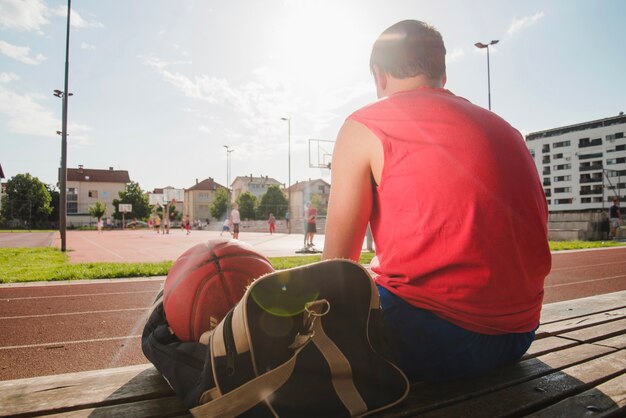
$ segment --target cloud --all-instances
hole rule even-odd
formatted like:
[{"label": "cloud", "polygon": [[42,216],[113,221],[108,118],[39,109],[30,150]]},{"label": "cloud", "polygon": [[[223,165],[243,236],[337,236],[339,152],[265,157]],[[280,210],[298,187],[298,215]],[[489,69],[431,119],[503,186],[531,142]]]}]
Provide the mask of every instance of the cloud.
[{"label": "cloud", "polygon": [[457,48],[452,51],[446,54],[446,63],[449,64],[454,62],[464,55],[464,50],[461,48]]},{"label": "cloud", "polygon": [[[73,7],[71,10],[70,25],[74,28],[86,29],[89,28],[103,28],[104,26],[102,23],[94,19],[88,21],[81,16]],[[56,16],[66,18],[67,16],[67,6],[63,5],[59,5],[56,9],[52,9],[51,13]]]},{"label": "cloud", "polygon": [[[15,29],[25,31],[40,31],[43,26],[50,23],[49,16],[66,18],[67,14],[67,5],[60,5],[55,8],[50,8],[45,4],[43,0],[0,0],[0,28],[7,29]],[[76,10],[72,8],[70,22],[72,27],[77,28],[101,28],[105,26],[94,18],[88,20],[82,17]]]},{"label": "cloud", "polygon": [[80,46],[82,48],[80,49],[90,50],[94,50],[96,49],[95,45],[89,44],[83,41]]},{"label": "cloud", "polygon": [[[45,100],[41,95],[21,95],[7,89],[0,85],[0,114],[7,115],[7,127],[9,131],[17,134],[49,137],[50,138],[54,136],[56,131],[61,129],[61,121],[55,117],[53,113],[42,106],[38,101]],[[91,129],[90,127],[74,123],[70,123],[68,127],[71,137],[68,141],[72,146],[80,147],[90,143],[88,133]],[[59,113],[61,107],[59,103]]]},{"label": "cloud", "polygon": [[0,83],[9,83],[14,80],[18,80],[21,78],[16,74],[11,72],[11,73],[0,72]]},{"label": "cloud", "polygon": [[[191,106],[203,108],[204,114],[222,114],[217,120],[211,120],[210,124],[198,121],[197,130],[205,134],[217,134],[245,145],[237,157],[246,159],[249,155],[270,155],[284,145],[285,127],[280,118],[289,115],[297,115],[298,130],[311,135],[318,135],[346,115],[341,107],[361,101],[365,96],[374,94],[373,82],[348,83],[336,88],[321,88],[317,85],[307,85],[292,92],[290,85],[302,86],[299,80],[292,80],[279,71],[267,66],[258,67],[250,71],[250,81],[236,85],[228,79],[204,74],[189,75],[169,67],[171,63],[152,57],[140,56],[146,66],[154,68],[164,82],[172,86],[186,97],[198,101]],[[215,107],[226,109],[228,113],[216,112]],[[186,107],[184,111],[191,113],[196,111]]]},{"label": "cloud", "polygon": [[23,63],[33,65],[38,65],[47,58],[41,54],[37,54],[34,58],[30,56],[30,47],[24,47],[16,46],[0,40],[0,53]]},{"label": "cloud", "polygon": [[15,29],[27,31],[39,30],[41,27],[49,22],[46,16],[48,15],[48,9],[42,0],[0,0],[0,27],[7,29]]},{"label": "cloud", "polygon": [[513,35],[521,30],[531,26],[537,22],[537,21],[545,16],[544,12],[538,12],[539,13],[519,19],[514,18],[507,32],[509,36],[513,36]]}]

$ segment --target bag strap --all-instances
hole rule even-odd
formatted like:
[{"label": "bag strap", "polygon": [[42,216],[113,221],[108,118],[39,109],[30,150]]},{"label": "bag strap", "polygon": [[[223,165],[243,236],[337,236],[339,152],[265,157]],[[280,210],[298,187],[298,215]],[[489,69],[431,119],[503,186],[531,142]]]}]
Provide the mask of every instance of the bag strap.
[{"label": "bag strap", "polygon": [[316,318],[327,314],[330,307],[326,299],[307,303],[305,309],[310,314],[305,320],[306,325],[304,331],[296,336],[293,343],[288,347],[294,350],[292,357],[281,365],[249,381],[237,388],[223,395],[208,393],[209,399],[211,395],[217,395],[218,397],[189,410],[195,418],[228,417],[235,417],[247,411],[264,400],[271,394],[275,392],[287,382],[292,374],[299,354],[311,341],[314,334],[313,330]]},{"label": "bag strap", "polygon": [[303,348],[310,342],[310,337],[302,346],[295,350],[294,354],[288,361],[277,367],[231,391],[222,396],[189,410],[195,418],[226,417],[235,417],[247,411],[267,398],[269,394],[273,393],[286,383],[292,374],[295,366],[298,355]]}]

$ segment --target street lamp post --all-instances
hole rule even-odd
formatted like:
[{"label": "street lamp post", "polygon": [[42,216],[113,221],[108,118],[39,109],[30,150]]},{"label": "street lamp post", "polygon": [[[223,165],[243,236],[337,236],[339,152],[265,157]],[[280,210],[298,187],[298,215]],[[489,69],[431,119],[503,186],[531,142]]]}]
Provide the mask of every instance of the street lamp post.
[{"label": "street lamp post", "polygon": [[288,200],[287,211],[289,212],[289,216],[288,233],[291,234],[291,230],[292,220],[293,217],[291,211],[291,177],[290,179],[291,171],[290,167],[291,165],[291,150],[290,152],[291,146],[291,117],[282,117],[280,120],[287,121],[288,125]]},{"label": "street lamp post", "polygon": [[66,226],[67,204],[67,128],[68,106],[68,98],[73,94],[68,92],[69,60],[70,19],[71,11],[71,0],[68,0],[67,11],[66,42],[64,85],[64,91],[54,90],[55,96],[62,98],[62,130],[61,159],[61,170],[59,178],[60,185],[59,220],[59,226],[61,242],[61,251],[66,252]]},{"label": "street lamp post", "polygon": [[230,186],[231,163],[231,158],[230,154],[235,151],[228,146],[229,145],[224,145],[225,150],[226,148],[227,164],[227,187],[229,191],[229,199],[228,203],[230,204],[230,201],[232,197],[231,195]]},{"label": "street lamp post", "polygon": [[491,106],[490,85],[490,72],[489,51],[489,46],[496,44],[500,41],[498,40],[493,40],[488,44],[484,44],[480,42],[476,43],[475,44],[476,47],[480,49],[486,48],[487,50],[487,55],[488,75],[488,102],[489,110],[491,110]]}]

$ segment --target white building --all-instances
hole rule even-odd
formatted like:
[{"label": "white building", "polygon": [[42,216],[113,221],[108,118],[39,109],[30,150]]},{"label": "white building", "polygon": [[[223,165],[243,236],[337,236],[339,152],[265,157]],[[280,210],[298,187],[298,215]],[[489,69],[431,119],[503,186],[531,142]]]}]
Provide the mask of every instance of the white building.
[{"label": "white building", "polygon": [[80,164],[78,168],[67,168],[67,223],[71,226],[79,226],[85,224],[94,223],[95,219],[90,216],[88,212],[90,207],[99,201],[105,203],[107,210],[105,217],[112,217],[116,210],[113,204],[113,199],[119,199],[119,193],[125,190],[126,184],[130,182],[129,172],[125,170],[115,170],[110,166],[108,170],[104,169],[89,169]]},{"label": "white building", "polygon": [[622,203],[626,194],[626,116],[621,112],[618,116],[552,129],[531,133],[526,136],[526,142],[543,183],[550,212],[579,211],[590,211],[609,208],[613,196],[619,196]]}]

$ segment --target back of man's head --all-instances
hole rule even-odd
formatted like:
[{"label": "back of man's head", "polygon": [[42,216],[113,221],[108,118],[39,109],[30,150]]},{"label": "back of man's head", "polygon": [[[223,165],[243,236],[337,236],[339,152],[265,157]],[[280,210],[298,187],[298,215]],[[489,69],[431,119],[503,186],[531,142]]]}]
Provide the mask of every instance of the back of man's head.
[{"label": "back of man's head", "polygon": [[415,20],[405,20],[392,25],[381,34],[373,45],[370,61],[370,68],[373,73],[375,67],[397,79],[408,78],[423,74],[434,80],[442,79],[445,75],[445,57],[446,51],[441,34],[433,27],[423,22]]}]

